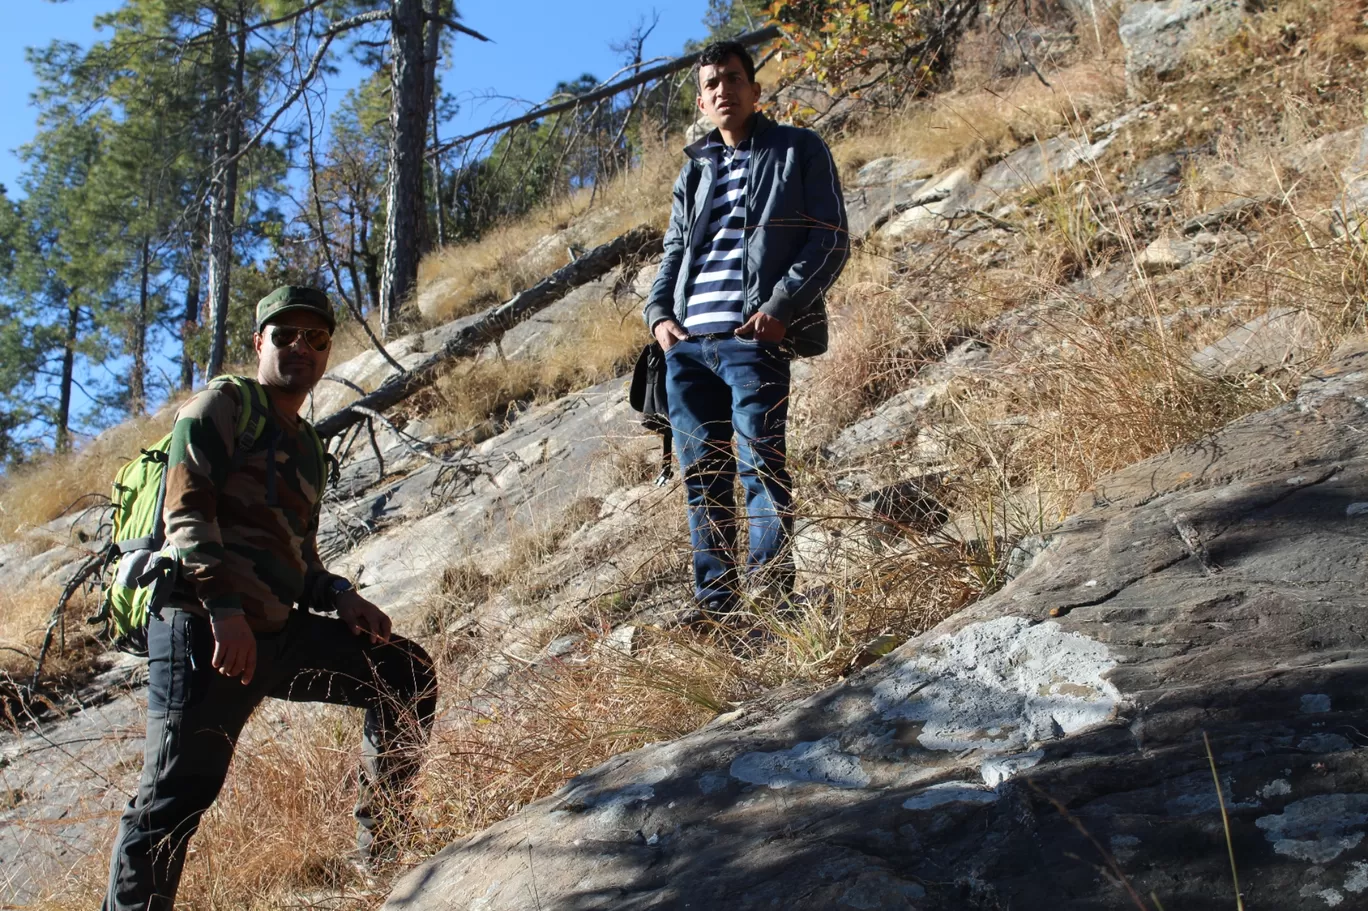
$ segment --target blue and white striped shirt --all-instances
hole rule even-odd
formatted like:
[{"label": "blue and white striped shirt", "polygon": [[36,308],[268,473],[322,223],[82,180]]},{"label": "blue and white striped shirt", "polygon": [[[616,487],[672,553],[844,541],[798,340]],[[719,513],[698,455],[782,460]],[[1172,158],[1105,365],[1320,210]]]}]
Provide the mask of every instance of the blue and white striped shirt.
[{"label": "blue and white striped shirt", "polygon": [[743,270],[746,187],[750,146],[748,139],[733,149],[715,141],[704,148],[714,156],[718,174],[709,213],[704,243],[700,246],[690,265],[690,278],[686,291],[686,310],[684,328],[691,333],[709,333],[730,331],[743,322],[744,293],[743,286]]}]

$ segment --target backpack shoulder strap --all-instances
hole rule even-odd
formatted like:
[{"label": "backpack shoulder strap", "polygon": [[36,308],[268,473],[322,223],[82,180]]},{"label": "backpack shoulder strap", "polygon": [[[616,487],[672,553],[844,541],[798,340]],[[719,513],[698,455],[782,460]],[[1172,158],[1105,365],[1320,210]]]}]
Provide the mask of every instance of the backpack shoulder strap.
[{"label": "backpack shoulder strap", "polygon": [[270,407],[264,388],[254,380],[234,375],[223,375],[212,379],[208,386],[220,388],[230,385],[237,389],[242,402],[242,406],[235,427],[235,449],[233,457],[233,467],[237,469],[256,443],[264,435],[270,415]]},{"label": "backpack shoulder strap", "polygon": [[319,495],[321,500],[324,489],[328,486],[330,465],[327,452],[320,436],[309,421],[301,417],[300,422],[301,433],[305,435],[309,441],[311,449],[315,457],[317,472],[316,476],[319,480]]}]

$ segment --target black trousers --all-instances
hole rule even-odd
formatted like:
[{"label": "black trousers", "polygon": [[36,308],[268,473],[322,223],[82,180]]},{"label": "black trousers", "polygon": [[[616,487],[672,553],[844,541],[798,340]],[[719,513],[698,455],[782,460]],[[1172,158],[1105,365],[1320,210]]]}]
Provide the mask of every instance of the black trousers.
[{"label": "black trousers", "polygon": [[430,730],[436,703],[436,683],[431,660],[419,645],[397,636],[380,646],[352,633],[341,620],[294,610],[283,631],[257,635],[257,667],[249,686],[212,669],[213,637],[208,620],[170,607],[149,621],[148,717],[143,770],[138,791],[122,815],[112,857],[105,911],[169,911],[173,906],[189,839],[222,788],[239,734],[253,710],[265,697],[363,707],[365,714],[356,816],[359,848],[372,851],[401,810],[399,802],[418,766],[419,752]]}]

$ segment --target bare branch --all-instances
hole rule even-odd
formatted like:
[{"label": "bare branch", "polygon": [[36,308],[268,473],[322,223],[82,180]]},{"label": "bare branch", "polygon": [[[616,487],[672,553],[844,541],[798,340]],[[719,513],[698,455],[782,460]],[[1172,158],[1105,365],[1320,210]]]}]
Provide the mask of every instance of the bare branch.
[{"label": "bare branch", "polygon": [[[440,154],[476,138],[501,131],[508,128],[605,99],[641,84],[690,67],[698,60],[701,52],[682,56],[663,64],[640,72],[632,77],[594,91],[576,97],[572,100],[536,109],[521,116],[445,142],[428,150],[428,155]],[[756,45],[781,37],[782,31],[778,25],[773,25],[739,36],[736,40],[747,46]]]},{"label": "bare branch", "polygon": [[388,10],[377,10],[355,15],[334,23],[319,36],[323,39],[310,61],[308,69],[283,102],[250,139],[240,147],[234,155],[219,163],[217,167],[225,167],[233,161],[240,159],[261,142],[277,121],[302,95],[318,72],[332,41],[341,34],[354,28],[391,18]]},{"label": "bare branch", "polygon": [[426,18],[430,21],[438,22],[454,30],[470,36],[484,42],[494,43],[493,40],[472,29],[471,29],[448,17],[437,15],[427,15]]}]

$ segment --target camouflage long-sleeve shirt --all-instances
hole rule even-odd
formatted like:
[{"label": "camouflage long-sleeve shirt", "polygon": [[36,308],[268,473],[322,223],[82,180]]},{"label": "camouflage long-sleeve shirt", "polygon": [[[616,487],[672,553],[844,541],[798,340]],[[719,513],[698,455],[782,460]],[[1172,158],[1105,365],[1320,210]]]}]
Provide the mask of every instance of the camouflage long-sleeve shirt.
[{"label": "camouflage long-sleeve shirt", "polygon": [[243,404],[236,386],[214,386],[195,395],[178,411],[170,443],[164,511],[167,544],[175,548],[182,565],[178,589],[190,610],[224,617],[241,611],[256,632],[272,632],[283,628],[293,604],[304,601],[318,574],[325,572],[317,552],[316,541],[323,484],[316,453],[300,419],[291,422],[276,411],[253,448],[234,467],[235,425]]}]

